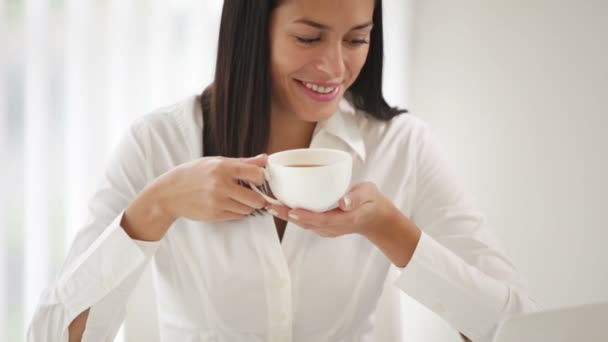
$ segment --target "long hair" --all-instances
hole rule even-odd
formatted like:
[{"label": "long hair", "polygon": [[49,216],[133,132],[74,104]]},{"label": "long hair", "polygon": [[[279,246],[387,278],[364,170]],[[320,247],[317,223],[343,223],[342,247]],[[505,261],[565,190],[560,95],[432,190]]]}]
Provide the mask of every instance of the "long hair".
[{"label": "long hair", "polygon": [[[270,63],[269,24],[272,10],[277,6],[277,0],[224,0],[219,33],[217,58],[214,83],[205,90],[200,98],[205,116],[204,120],[203,145],[205,155],[212,155],[230,157],[250,157],[266,152],[270,133],[271,88]],[[354,106],[381,120],[389,120],[395,116],[406,111],[388,105],[382,93],[383,51],[382,0],[376,0],[373,16],[374,25],[370,34],[370,45],[367,58],[358,77],[348,91]]]}]

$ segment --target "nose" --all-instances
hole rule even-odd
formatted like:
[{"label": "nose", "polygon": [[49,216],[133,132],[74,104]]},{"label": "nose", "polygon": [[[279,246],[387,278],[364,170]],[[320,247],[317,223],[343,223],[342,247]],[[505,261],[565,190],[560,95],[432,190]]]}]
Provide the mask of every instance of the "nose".
[{"label": "nose", "polygon": [[324,50],[321,58],[318,63],[317,68],[328,76],[332,80],[342,80],[345,70],[345,63],[342,48],[342,44],[328,44]]}]

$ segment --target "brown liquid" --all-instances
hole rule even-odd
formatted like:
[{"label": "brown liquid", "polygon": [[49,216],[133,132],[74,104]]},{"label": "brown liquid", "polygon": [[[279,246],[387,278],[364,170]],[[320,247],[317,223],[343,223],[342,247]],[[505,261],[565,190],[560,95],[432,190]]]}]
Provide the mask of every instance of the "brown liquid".
[{"label": "brown liquid", "polygon": [[322,164],[290,164],[285,166],[290,167],[300,167],[305,168],[314,167],[318,167],[325,166]]}]

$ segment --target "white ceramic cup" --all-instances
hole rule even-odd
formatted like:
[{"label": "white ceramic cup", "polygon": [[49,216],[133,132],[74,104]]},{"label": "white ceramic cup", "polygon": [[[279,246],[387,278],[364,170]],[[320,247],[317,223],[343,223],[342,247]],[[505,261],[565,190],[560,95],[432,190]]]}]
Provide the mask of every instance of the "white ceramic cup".
[{"label": "white ceramic cup", "polygon": [[[270,155],[266,165],[269,186],[276,198],[282,204],[291,208],[300,208],[317,212],[323,212],[337,207],[339,201],[346,193],[350,184],[352,173],[352,159],[351,155],[343,151],[333,149],[309,148],[283,151]],[[278,203],[267,196],[264,197],[271,203]],[[256,191],[260,192],[258,188],[253,187]]]}]

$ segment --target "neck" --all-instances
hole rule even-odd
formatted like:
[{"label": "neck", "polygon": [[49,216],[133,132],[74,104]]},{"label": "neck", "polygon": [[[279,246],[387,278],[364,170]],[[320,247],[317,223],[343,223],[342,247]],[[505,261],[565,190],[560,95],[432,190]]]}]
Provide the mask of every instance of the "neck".
[{"label": "neck", "polygon": [[294,115],[290,115],[286,113],[278,113],[274,110],[271,114],[271,127],[269,144],[267,152],[270,154],[281,151],[293,149],[308,148],[310,145],[316,124],[316,122],[307,122],[300,119]]}]

